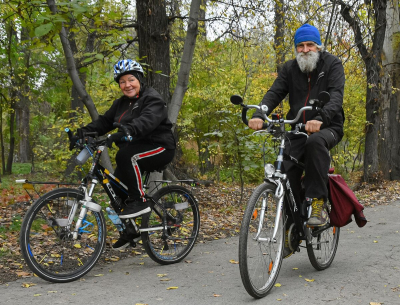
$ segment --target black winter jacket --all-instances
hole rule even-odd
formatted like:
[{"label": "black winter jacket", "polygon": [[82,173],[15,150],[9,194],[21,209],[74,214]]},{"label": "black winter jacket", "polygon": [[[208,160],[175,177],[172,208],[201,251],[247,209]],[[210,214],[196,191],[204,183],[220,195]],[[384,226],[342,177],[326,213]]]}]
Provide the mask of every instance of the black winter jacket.
[{"label": "black winter jacket", "polygon": [[[110,109],[106,111],[104,115],[100,115],[98,119],[94,121],[81,129],[84,131],[97,131],[100,136],[114,129],[113,123],[116,122],[126,126],[133,138],[133,142],[140,141],[159,145],[167,149],[174,149],[176,146],[174,137],[171,129],[173,125],[168,118],[168,113],[166,104],[158,92],[152,88],[143,86],[140,91],[140,98],[129,98],[124,96],[114,101]],[[126,142],[116,144],[120,147],[124,146]]]},{"label": "black winter jacket", "polygon": [[[321,128],[331,128],[336,131],[341,140],[343,136],[344,113],[342,108],[345,79],[343,66],[340,60],[335,56],[325,51],[320,53],[320,58],[318,62],[317,67],[314,71],[308,74],[302,72],[299,67],[296,58],[285,63],[281,71],[271,87],[265,95],[261,103],[268,106],[269,111],[268,115],[274,110],[285,97],[289,93],[289,99],[290,109],[287,115],[287,119],[294,119],[298,111],[301,107],[309,105],[310,99],[316,99],[321,91],[327,91],[330,95],[330,101],[322,108],[327,118],[327,122],[323,124]],[[304,123],[310,120],[314,119],[322,121],[322,118],[314,111],[305,111],[299,120]],[[263,118],[261,113],[258,110],[252,117]]]}]

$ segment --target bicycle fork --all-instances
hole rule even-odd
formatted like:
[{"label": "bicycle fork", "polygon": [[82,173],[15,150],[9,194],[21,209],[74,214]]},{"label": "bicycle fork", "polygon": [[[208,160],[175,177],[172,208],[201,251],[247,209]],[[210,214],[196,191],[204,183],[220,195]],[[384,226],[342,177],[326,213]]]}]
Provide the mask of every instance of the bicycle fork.
[{"label": "bicycle fork", "polygon": [[75,229],[72,234],[73,239],[76,240],[78,239],[78,234],[81,228],[87,225],[83,226],[84,220],[86,216],[88,210],[96,212],[101,212],[101,206],[93,201],[91,196],[97,183],[97,179],[93,179],[89,192],[84,186],[84,191],[85,197],[78,202],[74,201],[73,203],[67,203],[68,205],[72,205],[68,218],[67,228],[70,228],[72,224],[78,209],[78,205],[81,203],[82,207],[79,213],[78,219],[75,226]]},{"label": "bicycle fork", "polygon": [[267,198],[263,197],[262,201],[262,205],[261,209],[259,222],[258,229],[256,236],[255,235],[254,240],[260,241],[271,242],[276,243],[276,236],[278,232],[279,223],[281,218],[282,214],[284,196],[284,189],[282,184],[279,180],[278,182],[278,186],[274,194],[275,200],[278,200],[277,205],[277,211],[275,219],[274,228],[273,232],[272,237],[270,237],[264,238],[260,237],[261,231],[264,223],[264,219],[267,205]]}]

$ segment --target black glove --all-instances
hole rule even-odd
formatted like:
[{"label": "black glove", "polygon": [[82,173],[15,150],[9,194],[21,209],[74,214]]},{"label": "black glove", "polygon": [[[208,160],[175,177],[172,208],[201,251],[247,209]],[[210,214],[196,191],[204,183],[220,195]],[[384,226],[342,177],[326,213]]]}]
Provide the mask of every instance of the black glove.
[{"label": "black glove", "polygon": [[74,135],[70,138],[70,142],[69,149],[70,151],[73,150],[78,140],[79,142],[80,138],[76,133],[75,135]]},{"label": "black glove", "polygon": [[112,134],[108,135],[107,139],[106,140],[106,146],[108,147],[112,147],[112,145],[115,141],[116,144],[124,141],[124,139],[123,139],[125,135],[123,132],[119,132]]}]

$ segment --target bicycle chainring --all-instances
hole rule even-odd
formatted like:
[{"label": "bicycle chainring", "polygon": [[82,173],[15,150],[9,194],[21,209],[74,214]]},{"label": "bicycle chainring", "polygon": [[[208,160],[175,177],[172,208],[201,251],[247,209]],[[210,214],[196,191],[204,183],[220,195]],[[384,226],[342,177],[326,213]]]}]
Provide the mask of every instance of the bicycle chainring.
[{"label": "bicycle chainring", "polygon": [[288,231],[288,243],[290,250],[294,252],[298,250],[300,242],[301,242],[300,238],[295,225],[296,224],[292,223],[289,228]]}]

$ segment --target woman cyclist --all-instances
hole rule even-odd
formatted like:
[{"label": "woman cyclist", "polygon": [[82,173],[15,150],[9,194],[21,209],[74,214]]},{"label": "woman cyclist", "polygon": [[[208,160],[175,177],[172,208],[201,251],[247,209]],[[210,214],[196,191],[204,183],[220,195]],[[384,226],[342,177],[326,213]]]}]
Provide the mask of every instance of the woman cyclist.
[{"label": "woman cyclist", "polygon": [[[120,123],[126,127],[133,138],[131,142],[124,141],[125,133],[120,129],[106,139],[110,148],[113,142],[119,147],[115,160],[117,165],[114,175],[122,181],[128,188],[128,195],[119,214],[122,219],[137,217],[151,211],[144,198],[144,193],[141,174],[145,171],[153,171],[163,167],[170,163],[174,157],[176,145],[172,131],[172,124],[168,118],[167,105],[158,92],[144,83],[144,73],[140,64],[132,59],[118,61],[114,67],[114,80],[118,83],[123,95],[114,101],[109,109],[96,120],[81,128],[77,132],[97,132],[99,136],[103,135],[115,129],[114,122]],[[127,247],[135,236],[127,236],[122,234],[119,239],[112,247],[117,250]],[[76,142],[79,136],[74,136],[72,141]]]}]

